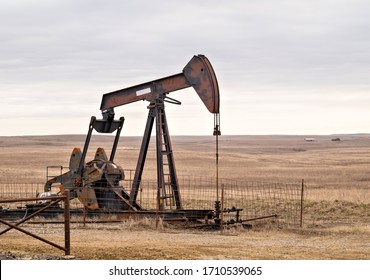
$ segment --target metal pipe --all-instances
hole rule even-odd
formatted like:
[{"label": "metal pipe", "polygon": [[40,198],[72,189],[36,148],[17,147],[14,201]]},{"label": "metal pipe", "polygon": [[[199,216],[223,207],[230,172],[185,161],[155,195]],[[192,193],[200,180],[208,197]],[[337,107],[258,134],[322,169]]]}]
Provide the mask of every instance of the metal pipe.
[{"label": "metal pipe", "polygon": [[259,217],[248,219],[242,221],[242,223],[245,222],[257,220],[269,218],[276,218],[279,216],[276,214],[272,215]]},{"label": "metal pipe", "polygon": [[0,218],[0,222],[5,224],[12,228],[16,229],[21,232],[26,234],[32,237],[48,244],[61,250],[66,251],[66,249],[61,246],[43,238],[36,235],[17,226],[13,225],[12,224],[5,221],[1,219]]},{"label": "metal pipe", "polygon": [[48,200],[60,200],[65,198],[65,196],[61,195],[62,196],[58,195],[58,196],[45,197],[39,198],[27,198],[9,199],[5,199],[0,200],[0,203],[4,203],[21,202],[33,201]]},{"label": "metal pipe", "polygon": [[[65,199],[65,196],[61,196],[63,197],[58,197],[58,199],[51,203],[38,210],[27,217],[26,217],[20,221],[15,224],[17,226],[32,218],[33,217],[54,205],[58,203],[63,199]],[[11,229],[11,227],[0,232],[0,236],[1,235],[5,233]]]}]

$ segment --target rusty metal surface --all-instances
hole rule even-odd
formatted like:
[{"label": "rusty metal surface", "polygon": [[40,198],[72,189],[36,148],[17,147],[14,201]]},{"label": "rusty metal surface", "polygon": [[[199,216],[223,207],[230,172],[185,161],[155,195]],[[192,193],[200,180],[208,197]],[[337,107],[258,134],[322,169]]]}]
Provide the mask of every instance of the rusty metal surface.
[{"label": "rusty metal surface", "polygon": [[[182,104],[173,98],[166,98],[168,93],[189,87],[193,87],[209,111],[215,114],[219,114],[219,90],[216,76],[210,61],[203,55],[195,55],[187,64],[181,73],[148,82],[123,89],[104,94],[102,98],[101,107],[103,119],[97,121],[96,117],[91,117],[83,151],[77,148],[73,150],[70,161],[69,171],[48,180],[45,185],[45,192],[49,192],[55,184],[62,192],[68,189],[71,193],[71,197],[77,197],[88,210],[106,209],[117,210],[142,210],[136,199],[140,184],[151,133],[155,119],[156,123],[157,167],[158,201],[159,210],[165,210],[167,205],[171,210],[174,205],[178,210],[183,208],[180,193],[164,107],[164,101],[176,104]],[[134,180],[130,194],[118,183],[124,179],[124,170],[113,162],[124,118],[115,121],[113,108],[140,100],[146,100],[150,102],[148,119],[139,156]],[[109,161],[103,148],[98,148],[94,160],[85,163],[85,159],[94,128],[99,133],[108,133],[117,132]]]},{"label": "rusty metal surface", "polygon": [[178,182],[169,131],[165,111],[164,103],[166,96],[165,94],[157,94],[153,101],[150,103],[148,116],[138,160],[130,195],[130,203],[135,206],[136,202],[137,196],[140,187],[142,174],[143,172],[152,131],[155,120],[156,136],[155,138],[156,142],[157,179],[157,187],[158,191],[157,196],[157,200],[158,210],[164,210],[169,207],[171,209],[175,206],[178,210],[183,208],[181,200],[179,183]]},{"label": "rusty metal surface", "polygon": [[104,94],[102,98],[101,106],[100,110],[104,110],[120,106],[134,102],[142,100],[151,101],[153,93],[162,93],[171,92],[177,90],[183,89],[191,86],[186,79],[182,73],[174,75],[141,84],[123,89]]},{"label": "rusty metal surface", "polygon": [[212,113],[219,113],[219,89],[216,75],[210,62],[204,55],[195,55],[187,64],[181,73],[155,80],[134,86],[119,90],[104,94],[102,98],[101,107],[102,111],[117,107],[123,105],[142,100],[153,101],[153,95],[167,93],[193,86],[195,90],[207,108]]},{"label": "rusty metal surface", "polygon": [[150,138],[156,114],[154,108],[151,108],[149,111],[145,128],[144,134],[143,136],[136,168],[134,178],[132,183],[132,187],[130,195],[130,203],[135,206],[138,193],[142,178],[142,176],[145,164],[147,153],[150,141]]},{"label": "rusty metal surface", "polygon": [[[104,208],[104,199],[102,198],[110,194],[113,195],[113,205],[109,205],[113,209],[134,209],[128,202],[128,195],[123,188],[119,184],[120,181],[124,179],[124,170],[119,166],[108,160],[105,152],[103,148],[98,148],[96,152],[94,160],[90,161],[83,165],[81,173],[77,174],[73,172],[69,171],[48,180],[45,185],[45,192],[50,192],[55,185],[60,191],[69,190],[72,197],[77,197],[84,206],[91,210],[102,208]],[[74,149],[71,158],[72,165],[80,159],[76,159],[80,154],[77,149]],[[69,168],[73,170],[72,166]]]},{"label": "rusty metal surface", "polygon": [[[140,210],[136,211],[130,210],[109,210],[101,209],[94,211],[87,211],[86,216],[91,220],[85,221],[88,223],[114,223],[121,222],[124,220],[132,218],[154,218],[158,215],[164,221],[172,220],[178,218],[187,221],[194,221],[207,219],[208,220],[213,219],[214,215],[214,209],[193,209],[171,210],[160,211],[150,210]],[[3,214],[1,218],[8,221],[24,217],[24,210],[16,209],[14,210],[10,210]],[[51,219],[63,215],[64,209],[61,208],[53,210],[52,212],[45,211],[37,213],[37,217],[42,217],[46,219]],[[29,224],[35,224],[39,223],[44,224],[59,224],[65,222],[51,220],[47,221],[43,220],[44,221],[28,221]],[[83,216],[83,212],[82,209],[71,209],[70,210],[70,216],[79,217]],[[84,223],[80,218],[79,220],[70,221],[70,223]],[[112,215],[118,219],[116,220],[112,220]],[[29,215],[33,214],[30,210]]]},{"label": "rusty metal surface", "polygon": [[[62,195],[55,196],[45,197],[41,199],[48,201],[43,207],[27,217],[24,218],[14,224],[8,222],[3,219],[0,219],[0,223],[2,223],[8,226],[8,228],[0,232],[0,236],[1,235],[7,232],[12,229],[14,229],[50,245],[61,250],[65,252],[66,255],[70,255],[70,230],[69,201],[70,198],[68,190]],[[20,227],[19,226],[37,215],[52,207],[56,204],[60,202],[60,201],[64,201],[65,208],[64,209],[64,214],[65,220],[64,218],[65,230],[65,247],[59,245]],[[19,198],[15,201],[30,201],[30,198]],[[31,200],[39,201],[41,198],[34,198]],[[4,202],[7,200],[0,200],[0,202]]]},{"label": "rusty metal surface", "polygon": [[184,75],[188,81],[193,87],[207,108],[211,113],[219,113],[219,89],[217,80],[216,75],[211,64],[207,58],[203,55],[199,55],[193,57],[185,67],[183,70]]},{"label": "rusty metal surface", "polygon": [[[121,130],[125,119],[120,117],[119,121],[114,120],[114,114],[107,114],[103,120],[98,120],[94,117],[91,117],[89,127],[84,146],[83,152],[78,148],[74,148],[71,155],[69,166],[69,171],[49,179],[49,177],[44,187],[45,193],[50,193],[52,188],[57,187],[61,193],[65,190],[70,190],[72,199],[77,197],[82,204],[88,209],[93,210],[104,208],[123,210],[125,209],[136,210],[128,201],[129,196],[122,186],[118,183],[124,179],[124,170],[113,162],[114,157],[118,144]],[[110,133],[112,129],[117,130],[109,161],[104,149],[100,147],[96,150],[94,160],[85,163],[85,159],[91,139],[92,133],[94,129],[100,133]],[[110,203],[106,202],[108,197],[110,198]]]},{"label": "rusty metal surface", "polygon": [[[37,210],[35,212],[24,218],[20,221],[13,225],[17,226],[46,210],[58,204],[62,199],[66,199],[66,197],[60,196],[56,197],[52,197],[48,199],[53,200],[55,201],[52,201],[43,206],[40,205],[41,208]],[[2,200],[0,201],[1,203],[8,202],[18,202],[23,201],[21,202],[32,201],[38,201],[41,199],[39,198],[35,198],[31,199],[25,198],[17,198],[19,199],[6,200]],[[4,230],[0,232],[0,236],[1,235],[5,233],[11,229],[11,227],[9,228]],[[42,199],[45,200],[45,198]]]}]

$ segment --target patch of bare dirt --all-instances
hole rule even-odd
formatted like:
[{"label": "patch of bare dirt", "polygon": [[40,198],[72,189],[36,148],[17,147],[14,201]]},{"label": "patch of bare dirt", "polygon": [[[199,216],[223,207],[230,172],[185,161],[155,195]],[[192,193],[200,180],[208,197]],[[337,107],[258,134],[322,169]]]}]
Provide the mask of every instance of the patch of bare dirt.
[{"label": "patch of bare dirt", "polygon": [[[134,260],[171,259],[175,260],[230,259],[370,259],[370,229],[369,225],[339,226],[328,227],[323,225],[312,226],[299,229],[256,228],[251,230],[238,227],[215,231],[192,229],[185,229],[177,226],[163,225],[157,230],[151,221],[141,224],[125,222],[112,224],[86,224],[85,226],[77,224],[72,224],[71,249],[72,259],[95,260],[114,260],[127,259]],[[1,248],[0,257],[6,259],[65,259],[63,252],[24,235],[11,231],[0,237],[0,244]],[[27,225],[28,230],[38,233],[51,240],[57,240],[59,244],[63,244],[63,229],[61,225],[33,225]]]}]

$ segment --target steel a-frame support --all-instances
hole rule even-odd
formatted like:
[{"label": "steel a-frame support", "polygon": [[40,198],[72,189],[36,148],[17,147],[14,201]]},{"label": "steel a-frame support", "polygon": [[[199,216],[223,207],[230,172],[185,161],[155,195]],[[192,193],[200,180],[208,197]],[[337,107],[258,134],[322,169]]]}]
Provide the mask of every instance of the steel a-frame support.
[{"label": "steel a-frame support", "polygon": [[137,205],[136,200],[140,186],[146,158],[151,136],[151,134],[155,119],[156,129],[156,144],[157,166],[157,200],[159,210],[165,210],[167,206],[171,207],[175,205],[176,209],[183,209],[181,199],[172,148],[165,112],[164,100],[166,96],[165,94],[158,94],[150,104],[148,107],[149,111],[146,125],[138,160],[134,178],[130,195],[130,201],[131,205]]},{"label": "steel a-frame support", "polygon": [[84,167],[84,164],[87,153],[91,138],[93,130],[94,129],[99,133],[111,133],[116,131],[116,134],[113,145],[109,160],[113,162],[117,148],[120,136],[121,131],[124,123],[124,117],[122,117],[118,120],[114,120],[114,112],[108,117],[104,116],[104,118],[99,120],[94,116],[92,116],[90,122],[89,127],[84,146],[82,155],[79,163],[78,174],[79,175],[81,174]]}]

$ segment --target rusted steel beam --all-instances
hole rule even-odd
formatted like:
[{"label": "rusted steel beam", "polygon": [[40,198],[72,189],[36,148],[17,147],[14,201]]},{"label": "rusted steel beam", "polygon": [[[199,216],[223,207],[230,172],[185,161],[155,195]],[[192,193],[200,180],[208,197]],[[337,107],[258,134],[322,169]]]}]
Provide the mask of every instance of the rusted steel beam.
[{"label": "rusted steel beam", "polygon": [[38,198],[27,198],[9,199],[4,199],[0,200],[0,203],[5,203],[22,202],[32,201],[49,200],[57,200],[57,199],[61,200],[65,198],[65,196],[61,195],[62,196],[58,195],[59,196],[54,196]]},{"label": "rusted steel beam", "polygon": [[120,135],[124,122],[124,117],[121,117],[119,121],[119,128],[118,126],[114,142],[111,153],[110,158],[109,160],[113,162],[117,148],[120,137]]},{"label": "rusted steel beam", "polygon": [[153,92],[161,93],[165,93],[186,88],[192,86],[186,79],[182,72],[178,74],[174,75],[141,84],[123,89],[104,94],[102,98],[101,106],[100,110],[104,110],[127,104],[138,101],[143,100],[151,101],[151,97]]},{"label": "rusted steel beam", "polygon": [[149,109],[147,121],[141,146],[138,160],[134,177],[132,184],[132,188],[130,194],[130,198],[129,200],[131,205],[136,205],[136,200],[140,185],[146,159],[148,149],[150,141],[151,134],[156,114],[155,108],[153,106]]},{"label": "rusted steel beam", "polygon": [[[96,121],[96,117],[92,116],[90,122],[88,131],[85,142],[83,150],[79,163],[77,171],[75,176],[81,176],[82,171],[85,163],[85,160],[87,152],[91,138],[94,126],[94,124]],[[76,152],[78,152],[77,149]],[[74,151],[75,153],[75,150]]]},{"label": "rusted steel beam", "polygon": [[184,68],[182,73],[177,74],[148,82],[134,86],[119,90],[104,94],[102,98],[101,106],[100,110],[105,111],[120,106],[142,100],[153,101],[153,95],[168,93],[186,88],[192,86],[195,90],[207,108],[212,113],[219,113],[219,89],[216,75],[210,62],[204,55],[195,55]]}]

